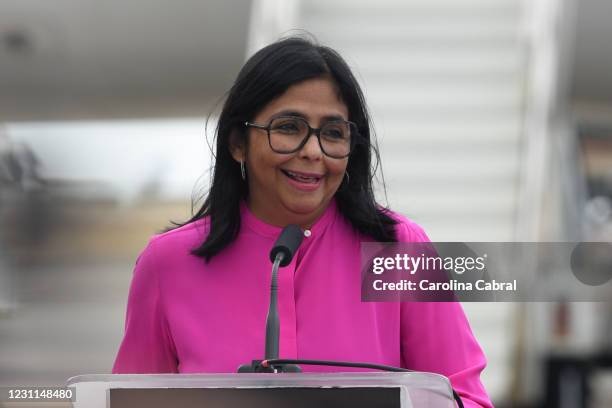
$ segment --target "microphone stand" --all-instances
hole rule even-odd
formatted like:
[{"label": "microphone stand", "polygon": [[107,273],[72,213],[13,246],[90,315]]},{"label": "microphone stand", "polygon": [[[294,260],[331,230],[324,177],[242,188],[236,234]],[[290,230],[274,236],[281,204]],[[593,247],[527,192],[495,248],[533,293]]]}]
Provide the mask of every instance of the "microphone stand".
[{"label": "microphone stand", "polygon": [[273,263],[271,283],[269,308],[266,323],[265,356],[265,360],[254,360],[249,364],[241,365],[238,369],[238,373],[261,373],[300,372],[302,371],[299,366],[291,364],[267,365],[261,365],[262,361],[277,360],[279,355],[280,321],[278,311],[278,271],[279,267],[288,265],[301,242],[303,238],[302,230],[297,226],[293,225],[288,225],[282,232],[271,252],[270,257]]}]

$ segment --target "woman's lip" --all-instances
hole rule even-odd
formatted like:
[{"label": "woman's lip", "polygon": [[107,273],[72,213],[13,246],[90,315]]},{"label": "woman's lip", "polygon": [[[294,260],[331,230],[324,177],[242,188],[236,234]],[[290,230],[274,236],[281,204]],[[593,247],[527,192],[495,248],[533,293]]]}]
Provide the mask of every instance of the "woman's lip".
[{"label": "woman's lip", "polygon": [[322,182],[322,178],[318,178],[315,183],[311,183],[301,182],[290,177],[283,172],[281,172],[285,177],[288,183],[293,187],[301,191],[310,192],[315,190],[319,188]]},{"label": "woman's lip", "polygon": [[322,178],[323,176],[323,174],[311,173],[304,172],[287,169],[280,169],[284,171],[289,172],[305,177]]}]

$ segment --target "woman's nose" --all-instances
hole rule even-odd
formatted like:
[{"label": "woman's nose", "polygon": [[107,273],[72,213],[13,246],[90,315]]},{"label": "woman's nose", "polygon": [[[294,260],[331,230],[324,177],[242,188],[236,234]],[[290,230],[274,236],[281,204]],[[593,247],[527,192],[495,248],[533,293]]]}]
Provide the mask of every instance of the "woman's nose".
[{"label": "woman's nose", "polygon": [[302,157],[311,159],[320,159],[324,153],[321,150],[317,135],[313,131],[309,136],[306,143],[299,152],[299,156]]}]

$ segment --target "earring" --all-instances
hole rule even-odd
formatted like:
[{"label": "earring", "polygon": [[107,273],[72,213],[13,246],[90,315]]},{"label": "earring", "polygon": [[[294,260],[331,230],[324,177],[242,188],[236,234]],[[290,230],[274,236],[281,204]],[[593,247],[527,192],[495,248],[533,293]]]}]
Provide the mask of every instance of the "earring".
[{"label": "earring", "polygon": [[241,175],[242,179],[245,180],[246,180],[246,172],[245,168],[244,161],[240,161]]},{"label": "earring", "polygon": [[345,171],[346,180],[347,184],[347,187],[350,183],[350,176],[348,172],[349,171]]}]

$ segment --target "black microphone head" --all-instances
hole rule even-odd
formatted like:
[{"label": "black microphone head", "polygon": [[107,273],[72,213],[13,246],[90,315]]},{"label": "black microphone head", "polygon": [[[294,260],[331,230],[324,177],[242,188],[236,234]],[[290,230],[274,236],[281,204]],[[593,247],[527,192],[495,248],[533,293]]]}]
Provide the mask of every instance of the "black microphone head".
[{"label": "black microphone head", "polygon": [[299,226],[292,224],[285,226],[270,253],[270,260],[274,262],[278,253],[283,253],[284,256],[279,266],[287,266],[291,261],[294,255],[301,243],[304,237],[302,229]]}]

